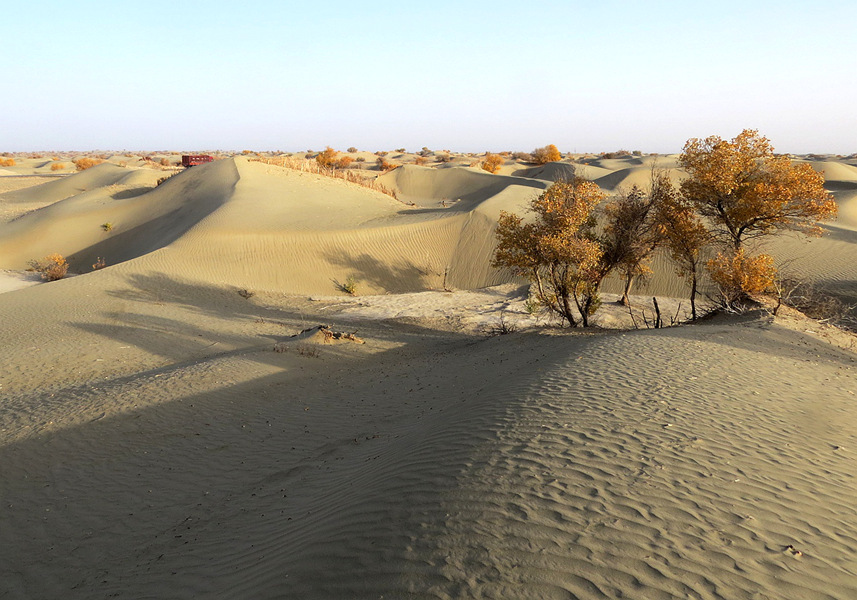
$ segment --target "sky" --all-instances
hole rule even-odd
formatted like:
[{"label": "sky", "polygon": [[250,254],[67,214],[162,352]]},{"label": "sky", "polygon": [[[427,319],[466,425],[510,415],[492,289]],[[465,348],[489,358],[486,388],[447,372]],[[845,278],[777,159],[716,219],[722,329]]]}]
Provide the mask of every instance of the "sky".
[{"label": "sky", "polygon": [[857,153],[857,1],[620,1],[466,2],[245,1],[108,2],[43,0],[3,3],[0,35],[3,45],[0,79],[0,151],[73,150],[318,150],[328,145],[335,148],[479,151],[528,150],[552,143],[564,152],[632,151],[678,153],[688,138],[716,135],[730,139],[746,128],[758,129],[780,152]]}]

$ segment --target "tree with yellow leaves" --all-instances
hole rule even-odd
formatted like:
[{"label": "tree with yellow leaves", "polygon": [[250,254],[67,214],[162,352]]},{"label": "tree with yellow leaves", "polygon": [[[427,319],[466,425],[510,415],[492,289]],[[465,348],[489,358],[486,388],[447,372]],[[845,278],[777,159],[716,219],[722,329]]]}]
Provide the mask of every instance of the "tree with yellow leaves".
[{"label": "tree with yellow leaves", "polygon": [[[793,163],[788,156],[776,155],[769,141],[755,130],[745,130],[729,142],[714,135],[703,140],[694,138],[686,142],[678,163],[685,168],[690,177],[681,184],[681,191],[696,213],[705,219],[713,239],[725,247],[725,252],[707,264],[710,273],[733,305],[754,290],[748,288],[739,294],[734,290],[734,284],[766,280],[773,272],[773,260],[768,255],[748,256],[745,250],[746,242],[782,231],[797,231],[814,237],[823,233],[818,221],[835,218],[838,209],[833,198],[824,188],[824,176],[806,163]],[[745,277],[746,273],[737,271],[727,276],[728,269],[745,270],[760,267],[757,277]]]},{"label": "tree with yellow leaves", "polygon": [[559,181],[550,186],[544,193],[531,201],[529,209],[534,216],[533,221],[525,223],[523,217],[502,211],[497,230],[498,243],[492,263],[494,267],[510,269],[514,274],[525,277],[535,284],[538,301],[572,327],[579,325],[588,326],[590,317],[600,305],[598,293],[601,282],[607,274],[601,261],[603,253],[595,234],[595,220],[592,213],[605,196],[595,183],[578,178],[568,182]]}]

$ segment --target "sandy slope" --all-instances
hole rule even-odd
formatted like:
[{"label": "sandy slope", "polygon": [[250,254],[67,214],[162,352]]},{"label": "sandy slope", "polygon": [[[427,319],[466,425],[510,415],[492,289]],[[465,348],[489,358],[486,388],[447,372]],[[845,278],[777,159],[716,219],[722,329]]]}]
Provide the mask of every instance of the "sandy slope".
[{"label": "sandy slope", "polygon": [[[498,211],[518,209],[548,184],[552,167],[526,177],[489,175],[470,168],[401,168],[383,177],[413,207],[368,189],[238,158],[196,167],[156,187],[146,172],[107,165],[0,198],[0,206],[21,200],[49,205],[0,226],[0,268],[17,269],[29,259],[59,250],[83,275],[0,294],[0,465],[0,598],[391,598],[852,598],[857,596],[857,402],[857,344],[846,336],[831,346],[832,332],[808,321],[753,314],[667,330],[565,332],[536,330],[488,339],[479,330],[502,311],[522,311],[518,290],[472,290],[509,279],[487,268]],[[847,295],[857,281],[854,232],[846,225],[813,242],[778,241],[773,251]],[[338,301],[334,283],[354,275],[360,292],[415,292],[446,285],[468,291]],[[322,322],[340,331],[356,331],[366,343],[329,345],[290,336]],[[595,165],[622,180],[650,168],[642,158],[604,160]],[[659,293],[682,290],[667,264],[649,286]],[[88,273],[98,255],[112,266]]]}]

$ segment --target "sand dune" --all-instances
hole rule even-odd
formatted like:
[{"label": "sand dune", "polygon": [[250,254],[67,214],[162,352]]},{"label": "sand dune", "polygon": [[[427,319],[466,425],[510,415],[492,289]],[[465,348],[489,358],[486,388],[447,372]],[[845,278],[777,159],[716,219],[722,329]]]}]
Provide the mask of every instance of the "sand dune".
[{"label": "sand dune", "polygon": [[[75,277],[0,293],[0,465],[0,597],[5,598],[470,598],[818,598],[844,600],[857,597],[857,402],[857,342],[843,332],[787,312],[776,319],[760,311],[671,329],[564,331],[548,329],[524,308],[524,290],[517,286],[476,289],[514,280],[488,267],[500,210],[519,211],[567,166],[555,163],[521,176],[491,175],[470,167],[402,167],[379,178],[401,199],[337,180],[234,157],[188,170],[155,187],[160,171],[103,165],[56,181],[0,195],[0,206],[44,206],[0,226],[0,268],[20,270],[30,260],[54,251],[69,255]],[[857,237],[848,216],[819,240],[777,239],[769,249],[799,275],[812,276],[845,299],[856,293]],[[598,161],[599,184],[609,191],[649,177],[649,156]],[[677,297],[664,303],[671,312],[686,292],[664,255],[656,257],[656,274],[641,292]],[[320,324],[359,336],[364,343],[325,344],[322,336],[299,333]],[[485,328],[504,316],[527,331],[487,338]],[[845,164],[829,182],[845,194],[852,166]],[[353,276],[359,294],[346,298],[336,287]],[[111,265],[92,273],[97,256]]]}]

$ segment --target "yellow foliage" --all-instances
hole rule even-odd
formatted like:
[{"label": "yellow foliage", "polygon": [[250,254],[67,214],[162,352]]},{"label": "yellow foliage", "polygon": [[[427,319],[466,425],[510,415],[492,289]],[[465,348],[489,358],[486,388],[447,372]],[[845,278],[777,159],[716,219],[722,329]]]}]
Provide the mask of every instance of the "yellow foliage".
[{"label": "yellow foliage", "polygon": [[95,166],[104,162],[104,159],[97,158],[81,157],[83,158],[75,159],[73,162],[78,170],[82,171]]},{"label": "yellow foliage", "polygon": [[480,165],[482,169],[490,173],[496,174],[505,161],[504,161],[503,157],[497,154],[487,153],[485,158]]},{"label": "yellow foliage", "polygon": [[53,163],[51,166],[51,170],[54,171],[62,170],[66,168],[66,165],[63,163]]},{"label": "yellow foliage", "polygon": [[0,167],[10,167],[15,166],[16,162],[14,158],[0,158]]},{"label": "yellow foliage", "polygon": [[35,271],[40,273],[43,279],[49,281],[53,281],[61,279],[66,275],[68,269],[68,265],[64,257],[58,253],[53,253],[40,260],[32,260],[29,264]]},{"label": "yellow foliage", "polygon": [[548,162],[552,162],[561,160],[561,154],[558,149],[553,143],[544,147],[535,149],[532,153],[533,161],[537,164],[545,164]]},{"label": "yellow foliage", "polygon": [[727,304],[731,306],[745,298],[749,295],[762,293],[773,285],[776,272],[773,258],[765,254],[754,256],[746,256],[745,249],[741,248],[731,254],[718,253],[717,257],[708,261],[706,265],[712,280],[719,286],[723,298]]},{"label": "yellow foliage", "polygon": [[530,211],[535,218],[526,224],[521,216],[501,211],[496,234],[498,242],[492,263],[494,267],[510,269],[514,274],[525,277],[536,285],[539,301],[573,327],[579,324],[570,304],[573,299],[583,326],[588,325],[588,318],[598,306],[598,288],[605,274],[600,267],[602,250],[595,238],[593,210],[606,196],[593,182],[577,178],[570,182],[556,182],[530,203]]},{"label": "yellow foliage", "polygon": [[327,146],[325,150],[321,152],[316,156],[316,160],[319,165],[323,167],[330,168],[334,165],[337,156],[337,152],[331,147]]},{"label": "yellow foliage", "polygon": [[755,130],[745,130],[730,142],[714,136],[702,140],[694,138],[687,142],[678,161],[691,177],[681,184],[681,191],[700,215],[710,220],[715,238],[737,250],[745,241],[782,230],[795,230],[810,235],[820,235],[821,231],[817,221],[835,218],[837,209],[834,199],[824,188],[823,174],[815,171],[807,163],[793,164],[788,157],[775,155],[769,141]]}]

